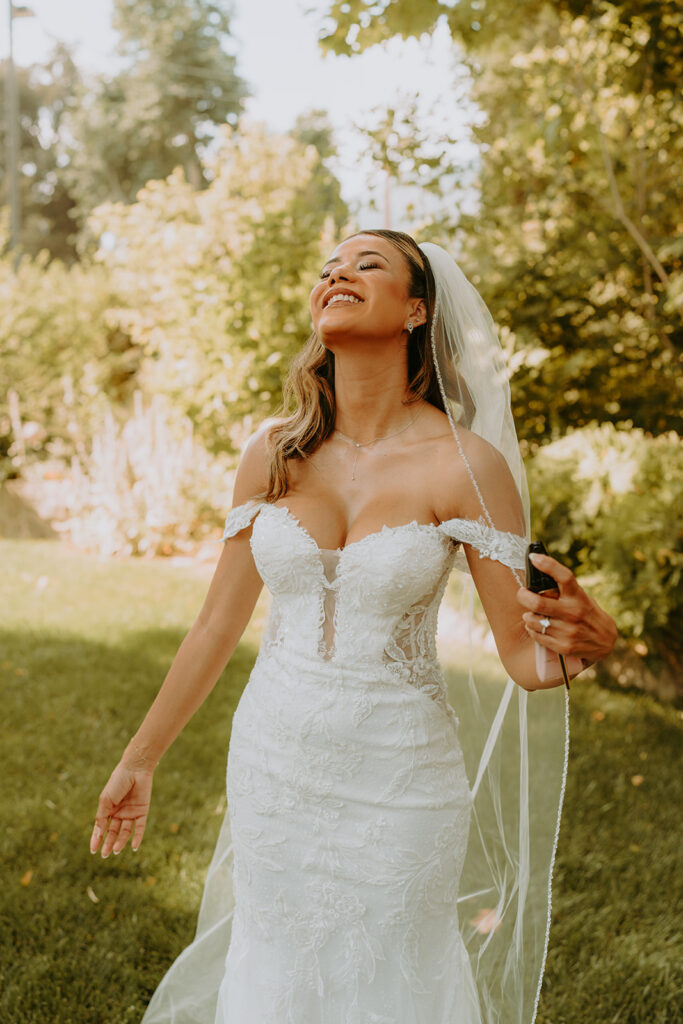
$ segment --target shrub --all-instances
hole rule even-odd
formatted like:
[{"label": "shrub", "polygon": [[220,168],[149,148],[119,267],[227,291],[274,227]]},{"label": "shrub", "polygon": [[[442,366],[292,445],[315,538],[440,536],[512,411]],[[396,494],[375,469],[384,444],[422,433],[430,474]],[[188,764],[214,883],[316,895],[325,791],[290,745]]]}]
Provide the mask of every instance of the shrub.
[{"label": "shrub", "polygon": [[599,602],[611,613],[631,650],[645,659],[645,667],[663,677],[663,688],[680,674],[682,643],[678,627],[683,609],[681,530],[681,510],[683,506],[683,456],[678,435],[673,432],[654,438],[639,430],[619,430],[610,424],[579,429],[541,449],[528,464],[535,536],[542,537],[551,552],[582,576]]},{"label": "shrub", "polygon": [[[315,148],[294,139],[243,125],[238,134],[225,130],[205,168],[210,185],[197,193],[178,171],[164,181],[150,181],[133,204],[109,203],[95,209],[81,243],[83,260],[71,268],[43,256],[15,265],[11,253],[0,254],[0,469],[7,475],[19,475],[34,458],[80,456],[109,407],[130,410],[133,392],[140,390],[146,398],[160,393],[190,420],[208,451],[236,453],[253,420],[260,421],[280,406],[283,374],[310,331],[309,291],[332,240],[333,223],[325,208],[311,203],[311,187],[320,164]],[[14,427],[21,418],[21,437]]]},{"label": "shrub", "polygon": [[48,265],[42,256],[33,261],[24,259],[15,271],[10,254],[0,257],[0,467],[2,475],[17,476],[25,460],[31,461],[56,444],[62,454],[69,456],[76,451],[79,437],[89,433],[95,419],[101,415],[109,378],[119,373],[121,357],[109,351],[110,328],[105,311],[112,300],[106,272],[101,268],[66,267],[56,260]]},{"label": "shrub", "polygon": [[125,420],[116,417],[111,409],[105,412],[88,446],[71,460],[70,470],[57,461],[49,467],[45,481],[45,463],[32,465],[26,469],[26,491],[42,514],[77,545],[104,555],[151,555],[193,550],[198,542],[217,531],[228,507],[233,475],[227,455],[220,458],[209,454],[195,435],[191,421],[174,410],[168,402],[157,396],[145,407],[140,391],[134,395],[133,414]]}]

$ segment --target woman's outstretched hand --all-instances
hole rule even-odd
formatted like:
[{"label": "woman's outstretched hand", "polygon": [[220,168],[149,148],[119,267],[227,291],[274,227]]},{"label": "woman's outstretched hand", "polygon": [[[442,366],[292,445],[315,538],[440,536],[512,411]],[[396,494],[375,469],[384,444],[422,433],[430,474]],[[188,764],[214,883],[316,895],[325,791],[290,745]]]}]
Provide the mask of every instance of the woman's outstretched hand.
[{"label": "woman's outstretched hand", "polygon": [[112,851],[115,855],[121,852],[130,838],[133,851],[137,851],[142,841],[149,811],[153,778],[153,768],[140,769],[126,766],[122,760],[115,768],[100,795],[94,827],[90,842],[90,852],[96,853],[101,844],[101,856],[106,859]]},{"label": "woman's outstretched hand", "polygon": [[526,610],[522,617],[527,631],[535,642],[559,654],[580,657],[588,664],[606,657],[612,650],[618,635],[615,621],[582,589],[572,571],[550,556],[535,553],[531,557],[536,567],[556,580],[559,598],[545,597],[526,588],[521,588],[516,596],[519,602]]}]

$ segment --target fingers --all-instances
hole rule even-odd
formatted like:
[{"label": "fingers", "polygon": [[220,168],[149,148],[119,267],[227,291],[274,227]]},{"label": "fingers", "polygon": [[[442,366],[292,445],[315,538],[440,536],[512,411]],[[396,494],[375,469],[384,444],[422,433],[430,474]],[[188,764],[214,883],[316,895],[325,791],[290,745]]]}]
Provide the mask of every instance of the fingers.
[{"label": "fingers", "polygon": [[139,817],[123,819],[116,839],[113,846],[112,851],[115,855],[119,854],[123,849],[130,838],[134,834],[131,844],[132,851],[136,853],[143,839],[147,819],[147,815],[145,814]]},{"label": "fingers", "polygon": [[527,633],[536,643],[557,653],[568,654],[574,649],[578,636],[578,630],[574,623],[566,623],[559,619],[548,616],[539,616],[530,613],[526,613],[522,616]]},{"label": "fingers", "polygon": [[115,842],[111,851],[116,855],[117,855],[123,850],[133,832],[134,820],[128,819],[122,821],[122,823]]},{"label": "fingers", "polygon": [[125,817],[125,810],[110,817],[104,817],[98,812],[90,841],[90,850],[92,854],[96,853],[102,843],[101,855],[105,860],[112,852],[116,855],[122,851],[132,836],[131,849],[136,853],[139,848],[143,838],[147,821],[147,811],[140,808],[136,814],[134,810],[130,817]]},{"label": "fingers", "polygon": [[107,830],[111,813],[113,809],[111,801],[102,796],[99,801],[93,830],[90,841],[90,853],[96,853]]},{"label": "fingers", "polygon": [[535,566],[543,572],[551,576],[558,583],[561,594],[568,593],[573,594],[579,587],[573,572],[568,568],[551,556],[538,553],[531,553],[530,558]]},{"label": "fingers", "polygon": [[91,854],[96,854],[103,836],[106,830],[106,821],[103,826],[96,820],[91,837],[89,846]]},{"label": "fingers", "polygon": [[147,820],[147,814],[135,820],[135,833],[131,845],[133,852],[137,852],[143,839]]},{"label": "fingers", "polygon": [[[530,556],[538,568],[552,577],[558,584],[559,596],[550,597],[535,593],[524,587],[519,589],[516,596],[519,603],[526,611],[522,617],[527,632],[536,643],[559,654],[581,657],[588,662],[595,662],[608,655],[613,648],[618,634],[615,621],[582,589],[571,571],[552,557],[535,553]],[[544,631],[543,620],[550,620]]]},{"label": "fingers", "polygon": [[98,816],[95,824],[90,842],[90,850],[94,855],[102,842],[101,856],[104,860],[113,852],[116,856],[122,851],[133,835],[131,847],[134,852],[138,850],[144,835],[148,815],[145,814],[137,818],[122,818],[117,816],[103,822]]},{"label": "fingers", "polygon": [[[539,618],[546,617],[570,621],[578,621],[584,612],[584,604],[578,597],[562,596],[558,598],[549,597],[537,594],[526,588],[520,588],[517,593],[517,600],[527,611],[532,612]],[[587,601],[585,607],[588,608]]]},{"label": "fingers", "polygon": [[120,818],[114,817],[110,820],[108,830],[103,842],[101,852],[102,859],[106,859],[110,855],[120,831],[122,823]]},{"label": "fingers", "polygon": [[540,642],[545,639],[551,634],[556,641],[558,638],[567,639],[572,631],[569,625],[559,618],[548,615],[542,615],[526,612],[522,617],[523,621],[528,632],[536,639]]},{"label": "fingers", "polygon": [[610,641],[612,636],[605,642],[595,627],[595,623],[587,619],[576,621],[568,621],[552,616],[540,616],[530,613],[525,613],[522,618],[527,633],[535,643],[565,657],[578,657],[588,664],[598,660],[611,650]]},{"label": "fingers", "polygon": [[90,851],[95,854],[101,846],[101,856],[106,859],[111,852],[117,854],[121,852],[132,837],[131,847],[136,852],[143,839],[149,809],[152,786],[152,775],[146,772],[132,773],[118,765],[100,796],[94,827],[90,841]]}]

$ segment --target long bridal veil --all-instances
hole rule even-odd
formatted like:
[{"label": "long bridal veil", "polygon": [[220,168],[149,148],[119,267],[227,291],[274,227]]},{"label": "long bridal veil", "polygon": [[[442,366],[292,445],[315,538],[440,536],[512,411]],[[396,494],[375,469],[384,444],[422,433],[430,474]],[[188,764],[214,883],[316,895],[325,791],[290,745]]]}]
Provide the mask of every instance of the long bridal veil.
[{"label": "long bridal veil", "polygon": [[[461,931],[472,965],[484,1024],[532,1024],[536,1016],[550,929],[552,874],[564,792],[568,747],[568,697],[564,686],[529,693],[509,679],[496,684],[473,670],[474,658],[470,652],[468,678],[451,687],[451,700],[461,720],[460,735],[473,797],[473,814],[458,906]],[[438,246],[427,242],[420,247],[429,262],[435,282],[435,308],[432,320],[431,342],[441,393],[457,446],[479,500],[482,527],[492,529],[491,557],[495,557],[495,523],[462,443],[459,428],[464,427],[491,443],[504,456],[520,497],[519,534],[529,536],[529,501],[526,479],[510,405],[510,390],[504,357],[491,315],[478,293],[448,253]],[[471,638],[473,617],[472,581],[468,578],[464,593]],[[456,567],[468,574],[467,561],[461,556]],[[512,570],[520,586],[524,581],[520,571]]]}]

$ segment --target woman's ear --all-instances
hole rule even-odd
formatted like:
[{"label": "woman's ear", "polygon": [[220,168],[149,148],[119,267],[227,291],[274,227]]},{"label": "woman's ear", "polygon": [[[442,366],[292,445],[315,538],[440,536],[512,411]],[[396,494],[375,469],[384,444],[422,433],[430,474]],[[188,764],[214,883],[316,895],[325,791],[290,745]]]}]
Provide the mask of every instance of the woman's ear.
[{"label": "woman's ear", "polygon": [[418,327],[426,323],[427,318],[426,307],[424,300],[420,298],[415,298],[410,300],[410,318],[414,326]]}]

